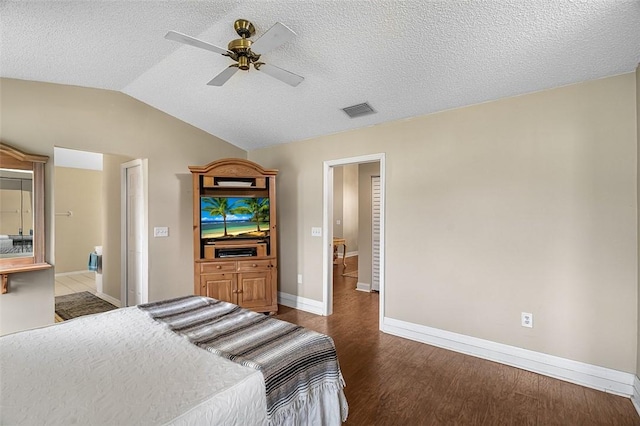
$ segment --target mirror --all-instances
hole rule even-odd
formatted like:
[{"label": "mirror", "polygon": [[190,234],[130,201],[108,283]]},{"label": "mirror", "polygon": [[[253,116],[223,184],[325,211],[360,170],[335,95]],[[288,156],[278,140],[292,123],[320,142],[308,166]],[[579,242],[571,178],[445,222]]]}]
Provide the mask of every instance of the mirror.
[{"label": "mirror", "polygon": [[44,166],[49,157],[26,153],[0,142],[0,275],[2,279],[2,293],[6,293],[8,289],[8,280],[9,274],[49,268],[52,266],[45,262],[44,199]]},{"label": "mirror", "polygon": [[25,257],[33,256],[33,171],[0,168],[0,259],[6,258]]}]

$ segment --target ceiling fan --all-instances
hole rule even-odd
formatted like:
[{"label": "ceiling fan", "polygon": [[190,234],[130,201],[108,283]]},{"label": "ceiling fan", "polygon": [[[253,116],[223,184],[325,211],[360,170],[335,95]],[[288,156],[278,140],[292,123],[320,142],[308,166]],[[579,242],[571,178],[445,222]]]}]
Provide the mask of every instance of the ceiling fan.
[{"label": "ceiling fan", "polygon": [[174,31],[169,31],[164,38],[211,51],[232,58],[236,63],[231,65],[206,84],[214,86],[221,86],[231,78],[239,69],[248,71],[252,65],[256,69],[281,81],[295,87],[304,80],[304,78],[281,68],[260,61],[261,55],[292,39],[296,34],[286,26],[277,22],[257,40],[253,41],[248,39],[255,34],[255,26],[246,19],[237,19],[234,24],[234,29],[241,38],[230,41],[227,49],[222,48],[187,35]]}]

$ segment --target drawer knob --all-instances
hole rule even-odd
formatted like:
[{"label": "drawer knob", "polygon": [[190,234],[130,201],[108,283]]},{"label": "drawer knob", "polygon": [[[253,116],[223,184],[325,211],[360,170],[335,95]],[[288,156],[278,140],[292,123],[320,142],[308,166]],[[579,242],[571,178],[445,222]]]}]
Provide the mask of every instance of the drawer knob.
[{"label": "drawer knob", "polygon": [[220,265],[216,265],[216,266],[217,269],[221,269],[221,266]]},{"label": "drawer knob", "polygon": [[253,263],[252,266],[253,267],[257,267],[257,264]]}]

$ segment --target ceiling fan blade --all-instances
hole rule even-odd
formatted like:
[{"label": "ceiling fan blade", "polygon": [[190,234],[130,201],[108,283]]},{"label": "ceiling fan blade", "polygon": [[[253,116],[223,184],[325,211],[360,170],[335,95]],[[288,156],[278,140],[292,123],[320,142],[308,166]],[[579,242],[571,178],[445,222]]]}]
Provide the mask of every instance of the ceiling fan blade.
[{"label": "ceiling fan blade", "polygon": [[301,83],[304,79],[304,77],[298,75],[290,72],[278,67],[272,65],[266,64],[261,64],[257,69],[281,81],[294,87]]},{"label": "ceiling fan blade", "polygon": [[165,39],[176,41],[189,45],[225,55],[232,54],[228,50],[211,44],[187,35],[174,31],[170,31],[165,35]]},{"label": "ceiling fan blade", "polygon": [[229,80],[239,69],[237,64],[233,64],[225,69],[210,81],[206,84],[213,86],[221,86]]},{"label": "ceiling fan blade", "polygon": [[264,54],[271,50],[292,39],[296,36],[296,33],[283,24],[278,22],[277,21],[274,25],[251,45],[251,50],[258,54]]}]

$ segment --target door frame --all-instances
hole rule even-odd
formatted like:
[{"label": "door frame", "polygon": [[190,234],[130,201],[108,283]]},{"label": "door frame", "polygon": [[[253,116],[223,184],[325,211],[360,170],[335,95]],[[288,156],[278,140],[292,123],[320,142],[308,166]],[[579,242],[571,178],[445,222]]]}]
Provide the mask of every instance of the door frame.
[{"label": "door frame", "polygon": [[128,227],[127,216],[127,171],[129,168],[141,166],[141,189],[143,196],[143,205],[140,213],[142,225],[140,228],[140,238],[142,245],[141,265],[139,265],[141,273],[141,303],[148,303],[148,299],[148,224],[148,159],[136,159],[131,161],[121,164],[121,269],[121,307],[129,306],[128,297],[128,278],[127,270],[128,266],[127,253],[127,231]]},{"label": "door frame", "polygon": [[323,294],[322,309],[323,315],[327,316],[333,314],[333,212],[333,175],[334,167],[355,164],[379,162],[380,166],[380,247],[380,280],[379,303],[379,329],[382,330],[385,313],[385,213],[386,209],[385,204],[386,197],[385,192],[386,183],[385,170],[385,153],[379,153],[360,156],[324,161],[323,168],[323,248]]}]

